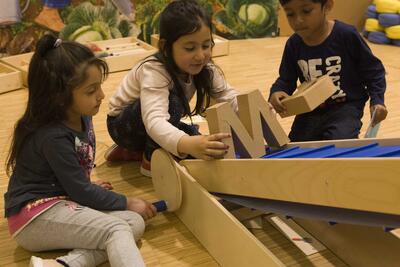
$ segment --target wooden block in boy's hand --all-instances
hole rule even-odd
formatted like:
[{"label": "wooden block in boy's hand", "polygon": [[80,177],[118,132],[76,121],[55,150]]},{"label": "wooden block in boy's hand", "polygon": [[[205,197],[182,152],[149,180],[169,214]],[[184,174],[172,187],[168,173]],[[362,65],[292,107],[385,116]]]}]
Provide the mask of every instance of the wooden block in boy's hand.
[{"label": "wooden block in boy's hand", "polygon": [[324,75],[312,81],[302,83],[296,90],[294,94],[282,100],[282,104],[287,108],[286,112],[279,114],[282,118],[294,115],[296,115],[312,111],[326,100],[335,93],[337,89],[328,75]]}]

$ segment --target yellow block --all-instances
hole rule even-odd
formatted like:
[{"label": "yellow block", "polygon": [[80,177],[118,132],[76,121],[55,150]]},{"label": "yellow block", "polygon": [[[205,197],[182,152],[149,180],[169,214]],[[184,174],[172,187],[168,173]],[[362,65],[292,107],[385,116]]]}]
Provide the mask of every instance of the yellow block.
[{"label": "yellow block", "polygon": [[379,13],[397,13],[398,11],[398,6],[399,2],[396,0],[375,0],[376,7],[376,11]]},{"label": "yellow block", "polygon": [[385,32],[388,38],[393,39],[400,39],[400,25],[396,25],[398,26],[387,27],[385,30]]},{"label": "yellow block", "polygon": [[368,18],[366,21],[365,26],[365,30],[369,32],[379,31],[381,32],[385,31],[384,30],[382,26],[381,27],[378,20],[373,18]]}]

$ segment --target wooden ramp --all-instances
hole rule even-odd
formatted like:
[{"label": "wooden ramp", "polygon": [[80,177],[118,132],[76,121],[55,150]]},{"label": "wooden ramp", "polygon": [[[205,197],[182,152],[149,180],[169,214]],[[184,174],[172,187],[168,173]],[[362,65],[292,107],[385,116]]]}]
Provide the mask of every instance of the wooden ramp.
[{"label": "wooden ramp", "polygon": [[[163,172],[164,179],[170,181],[180,179],[182,192],[181,207],[176,210],[176,214],[221,266],[292,266],[293,264],[273,252],[273,247],[263,246],[261,240],[271,235],[271,225],[263,223],[263,229],[253,230],[254,235],[249,233],[209,192],[218,192],[217,196],[242,205],[267,212],[271,211],[296,217],[296,221],[317,239],[327,246],[328,250],[317,257],[331,264],[358,266],[395,266],[400,259],[397,252],[400,248],[400,240],[394,235],[383,230],[392,227],[400,227],[400,209],[397,204],[400,200],[400,171],[398,167],[400,160],[395,153],[391,157],[375,158],[368,154],[364,157],[342,158],[273,158],[247,159],[225,159],[213,161],[193,160],[183,160],[179,164],[164,151],[159,150],[154,154],[158,166],[163,170],[173,170],[168,173]],[[369,140],[324,142],[314,145],[310,143],[290,143],[284,148],[291,153],[294,146],[304,149],[309,157],[311,149],[329,146],[337,146],[339,153],[352,150],[356,147],[379,147],[379,151],[398,151],[399,139]],[[321,266],[305,257],[304,265]],[[174,165],[174,169],[162,166],[162,162]],[[331,148],[324,153],[333,153]],[[152,180],[158,180],[156,173]],[[376,253],[369,253],[372,248]],[[353,225],[354,223],[368,226]],[[286,241],[293,246],[292,241]]]}]

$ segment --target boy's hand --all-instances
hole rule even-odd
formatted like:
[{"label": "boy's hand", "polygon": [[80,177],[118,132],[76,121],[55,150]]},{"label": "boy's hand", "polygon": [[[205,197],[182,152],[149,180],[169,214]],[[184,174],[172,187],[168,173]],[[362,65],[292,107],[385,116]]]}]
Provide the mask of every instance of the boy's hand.
[{"label": "boy's hand", "polygon": [[184,154],[189,154],[196,158],[200,159],[209,160],[213,159],[222,158],[226,153],[229,147],[229,146],[225,144],[220,140],[231,137],[231,135],[226,133],[216,133],[218,134],[206,135],[188,136],[184,136],[179,140],[178,145],[178,152]]},{"label": "boy's hand", "polygon": [[110,182],[106,181],[96,180],[97,181],[93,181],[92,183],[97,185],[107,190],[112,190],[113,188],[113,187]]},{"label": "boy's hand", "polygon": [[157,213],[156,209],[151,203],[139,198],[135,198],[129,197],[127,199],[127,210],[133,211],[141,215],[144,219],[145,220],[147,220],[155,216]]},{"label": "boy's hand", "polygon": [[387,116],[388,112],[385,106],[380,104],[377,104],[370,107],[370,109],[371,117],[373,113],[375,110],[375,117],[373,123],[372,121],[372,126],[374,126],[385,119]]},{"label": "boy's hand", "polygon": [[281,103],[281,100],[288,97],[289,95],[286,93],[282,91],[279,91],[272,94],[269,101],[277,112],[280,113],[282,113],[286,111],[286,107]]}]

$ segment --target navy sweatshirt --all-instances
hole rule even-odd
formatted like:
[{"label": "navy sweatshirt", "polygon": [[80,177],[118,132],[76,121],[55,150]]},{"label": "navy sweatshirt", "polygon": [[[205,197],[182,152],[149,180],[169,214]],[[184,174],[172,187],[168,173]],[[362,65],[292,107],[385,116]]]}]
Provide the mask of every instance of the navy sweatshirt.
[{"label": "navy sweatshirt", "polygon": [[273,85],[270,91],[270,95],[278,91],[283,91],[290,95],[294,92],[297,86],[297,79],[301,82],[309,81],[328,73],[339,90],[332,96],[332,99],[345,96],[348,102],[353,102],[363,108],[368,98],[371,97],[371,105],[380,104],[384,105],[384,95],[386,87],[385,74],[384,68],[380,60],[374,56],[366,43],[354,27],[336,20],[331,33],[321,45],[313,46],[309,46],[305,44],[299,35],[293,34],[288,40],[285,47],[279,71],[279,77]]},{"label": "navy sweatshirt", "polygon": [[5,216],[8,217],[19,212],[22,207],[31,201],[39,199],[57,196],[66,196],[79,204],[99,210],[126,210],[126,197],[115,192],[104,189],[97,185],[91,183],[90,178],[90,172],[94,165],[95,141],[91,118],[89,117],[82,117],[83,132],[78,132],[73,130],[60,123],[43,127],[39,129],[27,138],[17,159],[16,167],[9,181],[8,190],[5,195]]}]

